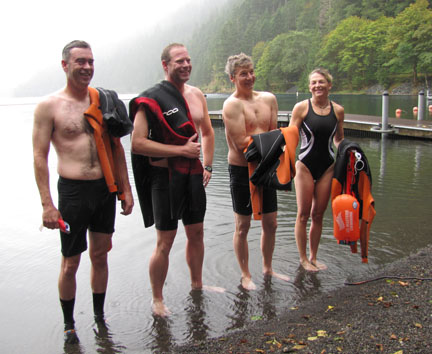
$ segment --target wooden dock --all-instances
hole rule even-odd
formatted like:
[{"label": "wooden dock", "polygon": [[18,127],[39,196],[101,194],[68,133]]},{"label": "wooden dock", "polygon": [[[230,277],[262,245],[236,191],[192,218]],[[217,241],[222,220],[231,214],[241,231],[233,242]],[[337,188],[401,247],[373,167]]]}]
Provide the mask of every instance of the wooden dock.
[{"label": "wooden dock", "polygon": [[[386,132],[387,136],[393,138],[402,138],[421,139],[432,140],[432,121],[428,120],[415,120],[395,118],[388,117],[388,129]],[[345,114],[344,126],[344,130],[348,133],[362,136],[379,137],[383,134],[381,124],[382,118],[377,116]],[[291,111],[278,111],[278,126],[288,126],[291,115]],[[223,125],[222,114],[222,110],[217,111],[208,111],[212,122],[218,125]]]}]

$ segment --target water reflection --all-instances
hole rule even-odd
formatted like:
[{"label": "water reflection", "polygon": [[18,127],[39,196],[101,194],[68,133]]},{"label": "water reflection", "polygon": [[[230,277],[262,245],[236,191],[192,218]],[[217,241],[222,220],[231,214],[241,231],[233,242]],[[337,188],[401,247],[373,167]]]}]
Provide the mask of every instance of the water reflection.
[{"label": "water reflection", "polygon": [[231,305],[230,306],[230,310],[234,311],[233,315],[229,316],[231,324],[227,325],[227,331],[243,328],[245,323],[249,322],[249,312],[251,296],[249,291],[245,290],[240,284],[238,287],[238,292],[235,296]]},{"label": "water reflection", "polygon": [[187,300],[188,304],[185,310],[187,316],[186,325],[188,330],[185,336],[186,340],[204,340],[208,338],[209,327],[206,323],[206,313],[205,309],[203,291],[201,290],[192,290],[189,294],[189,296]]},{"label": "water reflection", "polygon": [[294,282],[296,295],[297,299],[302,300],[312,297],[321,292],[321,283],[318,277],[319,272],[307,272],[303,267],[299,266],[297,270],[296,275]]},{"label": "water reflection", "polygon": [[[165,318],[157,316],[154,316],[154,319],[151,330],[152,343],[149,343],[153,353],[167,353],[171,351],[172,344],[174,339],[171,330],[171,321],[169,318]],[[148,343],[143,343],[146,348],[148,345]]]},{"label": "water reflection", "polygon": [[104,353],[109,354],[122,353],[127,347],[115,343],[112,338],[113,336],[105,322],[97,322],[93,331],[95,335],[95,343],[98,353]]},{"label": "water reflection", "polygon": [[382,133],[380,148],[380,174],[379,172],[380,179],[384,179],[386,167],[387,143],[388,145],[388,134],[384,133],[383,135]]}]

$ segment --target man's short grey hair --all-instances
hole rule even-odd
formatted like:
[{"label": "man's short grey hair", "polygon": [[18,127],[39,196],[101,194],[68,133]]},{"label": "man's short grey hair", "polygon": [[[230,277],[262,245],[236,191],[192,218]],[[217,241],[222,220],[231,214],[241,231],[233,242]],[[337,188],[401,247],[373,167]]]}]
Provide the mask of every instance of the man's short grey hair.
[{"label": "man's short grey hair", "polygon": [[243,53],[242,53],[228,57],[227,62],[225,67],[225,71],[230,77],[234,76],[237,69],[238,68],[247,66],[251,64],[253,65],[253,62],[251,57]]},{"label": "man's short grey hair", "polygon": [[86,48],[91,49],[91,47],[87,42],[80,40],[73,40],[64,47],[62,53],[62,59],[66,62],[68,62],[70,58],[71,54],[70,53],[73,48]]}]

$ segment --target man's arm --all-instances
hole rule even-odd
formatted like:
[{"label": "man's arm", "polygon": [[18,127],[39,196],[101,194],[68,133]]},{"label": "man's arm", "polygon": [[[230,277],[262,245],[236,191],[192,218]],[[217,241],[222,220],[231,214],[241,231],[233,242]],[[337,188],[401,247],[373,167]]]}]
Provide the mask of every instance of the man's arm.
[{"label": "man's arm", "polygon": [[58,220],[62,216],[58,210],[54,205],[50,190],[49,177],[48,158],[52,133],[54,128],[54,117],[51,111],[51,104],[47,101],[39,103],[35,110],[33,130],[32,138],[33,142],[34,170],[36,182],[39,190],[43,211],[42,217],[44,226],[53,229],[59,227]]},{"label": "man's arm", "polygon": [[134,129],[132,133],[131,149],[133,153],[151,157],[159,157],[164,158],[169,157],[182,156],[188,158],[199,158],[201,144],[193,141],[197,138],[197,134],[194,134],[185,145],[170,145],[161,143],[148,139],[148,123],[144,108],[142,106],[138,108],[134,121]]},{"label": "man's arm", "polygon": [[131,214],[134,204],[134,202],[128,174],[127,166],[124,149],[119,138],[115,138],[114,143],[115,146],[114,151],[115,166],[116,166],[119,181],[118,181],[121,192],[124,193],[124,199],[121,200],[122,211],[121,214],[126,215]]},{"label": "man's arm", "polygon": [[[212,166],[215,146],[214,132],[209,115],[206,100],[204,96],[200,90],[199,92],[200,98],[202,102],[203,106],[203,119],[200,126],[202,147],[203,155],[203,162],[204,166]],[[206,187],[211,179],[212,173],[204,169],[203,176],[203,183]]]},{"label": "man's arm", "polygon": [[271,112],[270,131],[275,129],[277,128],[278,112],[278,105],[277,100],[275,95],[271,94],[270,93],[271,97],[270,100],[271,108]]}]

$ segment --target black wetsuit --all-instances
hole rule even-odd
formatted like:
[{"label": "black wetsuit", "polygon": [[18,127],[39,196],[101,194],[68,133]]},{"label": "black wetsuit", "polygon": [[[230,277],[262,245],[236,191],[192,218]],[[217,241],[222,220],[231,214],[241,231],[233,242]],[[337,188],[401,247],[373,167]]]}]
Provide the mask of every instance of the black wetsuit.
[{"label": "black wetsuit", "polygon": [[334,156],[335,156],[332,145],[337,126],[337,120],[332,103],[330,101],[330,113],[324,116],[316,114],[313,110],[312,105],[310,100],[308,100],[308,112],[302,123],[300,131],[301,139],[301,146],[299,156],[299,160],[304,163],[311,173],[314,180],[317,181],[331,165],[334,161]]}]

